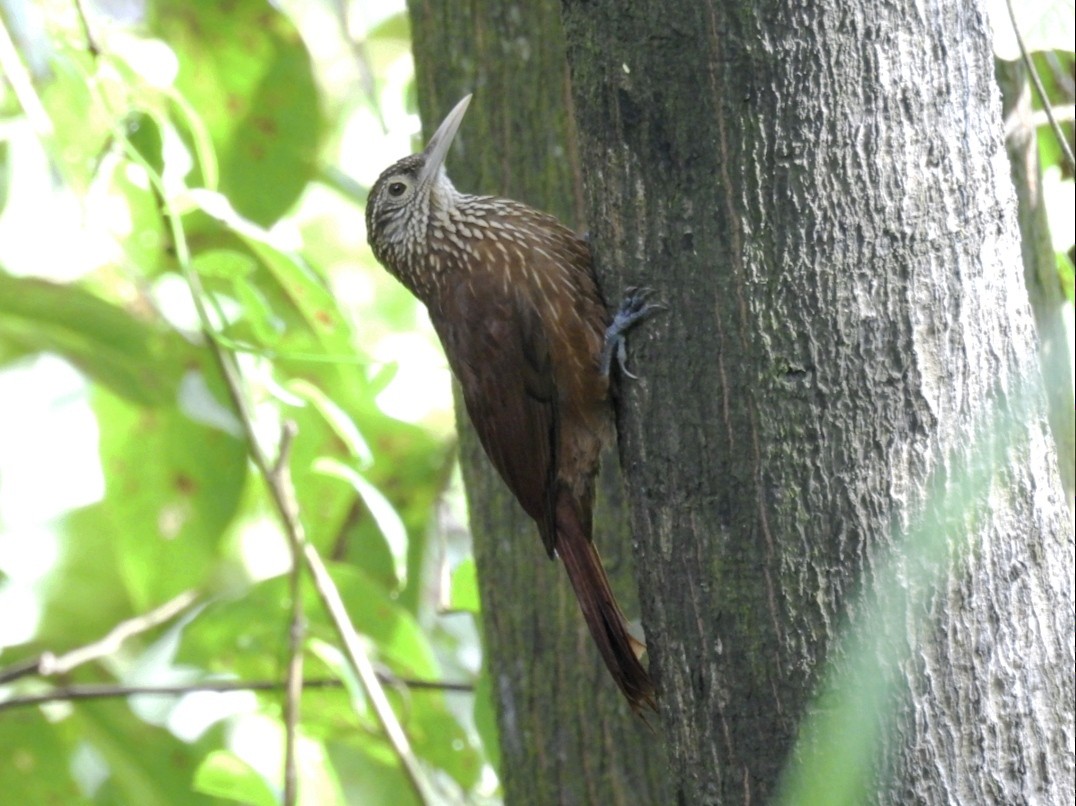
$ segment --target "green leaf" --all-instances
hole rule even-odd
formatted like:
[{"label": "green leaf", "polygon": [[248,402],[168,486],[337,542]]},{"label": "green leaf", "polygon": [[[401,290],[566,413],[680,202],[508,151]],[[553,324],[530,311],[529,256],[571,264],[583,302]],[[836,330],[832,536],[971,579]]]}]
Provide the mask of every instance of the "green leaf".
[{"label": "green leaf", "polygon": [[314,172],[322,127],[317,88],[310,59],[299,33],[286,15],[264,0],[234,0],[225,5],[209,0],[195,0],[181,4],[160,0],[151,3],[151,29],[172,47],[180,62],[176,87],[207,126],[216,149],[220,173],[220,188],[240,214],[263,225],[271,224],[293,205]]},{"label": "green leaf", "polygon": [[[194,207],[195,213],[187,223],[206,240],[233,240],[236,249],[247,252],[254,261],[253,271],[235,272],[228,278],[232,283],[254,285],[261,297],[260,307],[273,312],[276,327],[285,329],[283,336],[275,340],[274,348],[281,351],[285,360],[289,352],[308,361],[312,358],[349,363],[356,355],[350,327],[327,283],[298,255],[280,248],[267,231],[242,217],[219,195],[202,191],[193,191],[184,198]],[[224,277],[219,267],[213,266],[210,273]],[[204,258],[196,257],[196,267]]]},{"label": "green leaf", "polygon": [[[1057,253],[1056,260],[1059,277],[1064,296],[1070,305],[1076,300],[1076,271],[1072,262],[1067,254]],[[1072,350],[1071,335],[1070,337],[1070,355]]]},{"label": "green leaf", "polygon": [[[385,76],[399,72],[395,68],[400,59],[410,59],[412,44],[410,25],[410,18],[405,10],[383,19],[367,33],[365,40],[366,46],[364,52],[370,71],[374,75]],[[413,111],[414,107],[408,107],[409,111]]]},{"label": "green leaf", "polygon": [[347,804],[391,804],[395,806],[422,806],[413,787],[402,767],[396,760],[387,745],[370,740],[360,743],[354,740],[328,743],[329,757],[340,778]]},{"label": "green leaf", "polygon": [[181,796],[183,803],[193,806],[212,803],[209,799],[193,791],[191,786],[195,768],[196,758],[192,748],[163,730],[134,719],[124,702],[86,702],[79,705],[72,718],[78,732],[108,766],[108,776],[97,795],[98,802],[138,804],[142,806],[173,806]]},{"label": "green leaf", "polygon": [[[254,585],[237,598],[214,602],[199,612],[183,629],[176,662],[193,665],[214,672],[225,672],[246,679],[280,679],[286,662],[288,619],[289,611],[285,579],[279,577]],[[308,611],[307,618],[318,618]],[[317,673],[307,668],[306,675]]]},{"label": "green leaf", "polygon": [[[184,630],[178,659],[216,671],[231,671],[242,676],[272,676],[281,670],[286,654],[289,608],[289,590],[287,578],[282,576],[256,583],[238,598],[212,604],[199,613]],[[358,569],[337,564],[329,568],[357,631],[371,640],[380,659],[401,675],[436,679],[439,669],[428,639],[411,614],[397,605],[383,588]],[[303,585],[304,610],[311,634],[337,644],[336,634],[311,584]]]},{"label": "green leaf", "polygon": [[[481,756],[471,742],[467,733],[446,706],[444,694],[432,689],[407,690],[405,705],[394,709],[408,737],[412,750],[425,760],[449,775],[464,789],[471,789],[477,784],[482,768]],[[380,722],[375,722],[367,702],[366,694],[341,652],[328,644],[314,641],[311,650],[344,681],[352,699],[352,706],[362,719],[365,729],[381,731]],[[377,747],[374,755],[389,762],[398,763],[396,752],[386,741],[383,747]],[[400,695],[404,687],[385,685],[386,693]],[[353,728],[342,733],[338,731],[337,736],[355,736]]]},{"label": "green leaf", "polygon": [[319,388],[302,379],[295,379],[288,384],[288,391],[300,396],[317,410],[345,445],[351,457],[363,468],[368,468],[374,463],[374,456],[368,444],[349,415]]},{"label": "green leaf", "polygon": [[0,717],[0,747],[4,747],[4,763],[0,763],[0,789],[4,794],[4,801],[15,804],[48,804],[79,803],[82,796],[71,775],[70,756],[72,744],[64,738],[63,726],[54,724],[35,708],[4,712]]},{"label": "green leaf", "polygon": [[164,165],[163,140],[160,122],[153,115],[143,112],[133,112],[126,121],[126,135],[130,143],[151,169],[159,175],[163,173]]},{"label": "green leaf", "polygon": [[229,799],[251,806],[276,806],[278,800],[276,795],[261,775],[232,751],[219,750],[209,754],[199,766],[195,774],[194,785],[195,790],[205,794]]},{"label": "green leaf", "polygon": [[325,456],[314,463],[314,471],[345,481],[357,491],[377,525],[393,558],[395,576],[401,586],[406,585],[407,575],[408,538],[406,529],[398,513],[382,493],[353,468]]},{"label": "green leaf", "polygon": [[[94,505],[68,513],[60,525],[59,556],[40,586],[41,592],[42,619],[36,637],[42,644],[54,648],[66,648],[97,640],[108,632],[119,622],[135,615],[136,611],[127,589],[121,569],[120,546],[114,534],[116,523],[108,516],[107,507]],[[93,607],[87,607],[86,602],[93,602]]]},{"label": "green leaf", "polygon": [[[44,582],[47,593],[45,628],[52,635],[63,634],[62,625],[79,626],[78,634],[104,627],[97,618],[136,613],[204,580],[211,571],[221,537],[236,509],[246,472],[246,452],[233,415],[221,402],[220,382],[208,356],[163,326],[146,323],[81,288],[0,274],[0,336],[26,350],[58,352],[116,395],[99,388],[94,395],[106,487],[105,500],[67,516],[63,521],[62,560]],[[97,595],[92,582],[101,584],[110,580]],[[92,579],[85,574],[91,566],[97,569]]]},{"label": "green leaf", "polygon": [[[126,259],[125,267],[142,276],[150,277],[158,274],[165,263],[165,245],[169,242],[161,212],[158,198],[143,167],[124,160],[117,162],[111,174],[111,189],[118,198],[113,198],[108,201],[124,201],[123,205],[113,204],[104,205],[110,214],[106,218],[104,211],[99,212],[103,226],[108,228],[109,233],[122,248]],[[147,123],[142,129],[151,127]]]},{"label": "green leaf", "polygon": [[10,170],[8,166],[10,157],[10,150],[7,141],[0,141],[0,215],[1,217],[8,200],[10,181]]},{"label": "green leaf", "polygon": [[[339,551],[344,535],[349,533],[356,505],[356,493],[346,485],[327,482],[324,476],[314,471],[313,466],[321,457],[331,456],[343,461],[349,460],[346,448],[317,410],[310,406],[285,409],[285,415],[298,426],[299,436],[294,443],[290,465],[292,478],[300,508],[300,517],[310,542],[323,551]],[[321,375],[315,369],[307,374],[312,376]],[[380,566],[387,567],[387,559],[383,557]]]},{"label": "green leaf", "polygon": [[480,612],[480,603],[475,562],[473,557],[467,557],[453,570],[451,580],[450,606],[452,610],[476,613]]},{"label": "green leaf", "polygon": [[393,41],[409,49],[412,41],[410,22],[410,18],[405,10],[385,18],[367,32],[366,38],[368,42],[373,41]]},{"label": "green leaf", "polygon": [[483,765],[482,757],[466,732],[449,710],[444,706],[444,695],[424,694],[428,701],[423,702],[417,693],[412,693],[412,709],[405,723],[415,751],[422,758],[450,775],[464,790],[470,790],[478,783]]},{"label": "green leaf", "polygon": [[332,564],[330,570],[357,630],[373,640],[383,660],[391,665],[399,675],[435,679],[441,672],[427,637],[413,616],[397,604],[384,588],[370,580],[366,574],[350,566]]},{"label": "green leaf", "polygon": [[62,47],[50,58],[51,78],[41,91],[40,99],[51,121],[54,134],[49,153],[57,162],[66,180],[77,190],[86,191],[96,173],[101,155],[111,137],[115,120],[105,106],[99,102],[97,92],[112,81],[98,72],[90,54]]},{"label": "green leaf", "polygon": [[[348,320],[326,282],[299,257],[276,246],[269,233],[237,215],[221,196],[200,191],[185,197],[191,206],[189,221],[201,235],[198,242],[207,241],[217,248],[196,253],[195,263],[212,292],[240,302],[242,314],[224,329],[224,335],[240,344],[253,343],[273,359],[274,380],[287,387],[293,378],[302,378],[307,390],[318,389],[318,394],[304,394],[308,399],[329,401],[344,418],[361,425],[363,437],[368,423],[379,425],[389,422],[378,410],[373,389],[367,381]],[[338,418],[324,418],[329,406],[296,406],[285,415],[297,423],[300,435],[293,448],[291,470],[303,524],[312,543],[324,551],[340,544],[341,535],[351,531],[356,494],[346,486],[326,483],[324,476],[311,470],[315,461],[324,456],[347,462],[353,459],[347,443],[341,442]],[[362,564],[372,570],[391,573],[391,564],[383,552],[374,565]],[[295,397],[280,393],[283,402],[294,405]],[[411,433],[422,439],[423,431],[412,427]]]},{"label": "green leaf", "polygon": [[[54,352],[64,356],[89,376],[130,400],[146,404],[161,403],[174,397],[179,356],[171,353],[179,341],[170,343],[167,333],[133,317],[128,313],[75,285],[57,284],[30,278],[17,278],[0,272],[0,337],[11,340],[26,350]],[[164,361],[171,365],[166,369],[161,366]]]},{"label": "green leaf", "polygon": [[[122,579],[136,611],[141,611],[205,582],[215,567],[221,540],[237,509],[247,471],[246,446],[237,436],[209,423],[214,415],[224,419],[231,413],[214,400],[201,372],[192,369],[181,382],[181,392],[175,405],[139,409],[103,391],[95,395],[94,406],[101,431],[101,459],[106,481],[105,499],[89,508],[96,527],[105,529],[115,543]],[[74,541],[89,512],[80,517],[70,517],[66,523]]]}]

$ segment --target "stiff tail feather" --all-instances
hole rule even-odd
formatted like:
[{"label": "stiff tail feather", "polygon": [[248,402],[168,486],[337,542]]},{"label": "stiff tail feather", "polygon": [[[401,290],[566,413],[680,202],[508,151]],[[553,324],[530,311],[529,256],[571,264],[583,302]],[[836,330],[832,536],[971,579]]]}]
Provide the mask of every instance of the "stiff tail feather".
[{"label": "stiff tail feather", "polygon": [[656,693],[648,672],[638,658],[646,646],[630,635],[625,618],[612,591],[598,552],[584,531],[575,507],[566,495],[558,503],[556,522],[557,531],[556,550],[565,567],[592,637],[611,675],[635,712],[640,713],[644,706],[656,711]]}]

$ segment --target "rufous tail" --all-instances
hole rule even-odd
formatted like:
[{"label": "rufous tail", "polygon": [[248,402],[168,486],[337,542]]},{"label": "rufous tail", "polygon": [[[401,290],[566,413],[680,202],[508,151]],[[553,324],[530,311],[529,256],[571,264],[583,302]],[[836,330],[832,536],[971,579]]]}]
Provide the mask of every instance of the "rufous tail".
[{"label": "rufous tail", "polygon": [[639,658],[646,646],[630,635],[625,618],[612,591],[598,552],[584,531],[576,508],[569,496],[562,494],[556,513],[557,540],[556,551],[564,564],[590,632],[609,671],[634,711],[639,714],[645,706],[656,711],[656,694],[651,678]]}]

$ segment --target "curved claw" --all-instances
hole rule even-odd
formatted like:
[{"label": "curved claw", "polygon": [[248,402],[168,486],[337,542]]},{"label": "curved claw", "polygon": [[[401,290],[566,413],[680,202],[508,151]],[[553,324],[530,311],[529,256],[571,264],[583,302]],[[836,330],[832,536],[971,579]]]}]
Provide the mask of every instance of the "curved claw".
[{"label": "curved claw", "polygon": [[606,332],[600,363],[600,371],[605,376],[609,375],[614,355],[619,369],[626,376],[635,380],[638,376],[627,369],[626,361],[627,357],[625,337],[628,330],[657,312],[668,309],[667,305],[647,301],[655,292],[649,287],[633,287],[626,289],[625,296]]}]

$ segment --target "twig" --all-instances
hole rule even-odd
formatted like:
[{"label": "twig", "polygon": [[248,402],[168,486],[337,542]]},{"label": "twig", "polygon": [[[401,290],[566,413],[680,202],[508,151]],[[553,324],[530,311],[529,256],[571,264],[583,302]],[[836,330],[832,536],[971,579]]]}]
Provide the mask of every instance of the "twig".
[{"label": "twig", "polygon": [[333,5],[336,12],[336,18],[343,38],[351,50],[354,57],[360,85],[374,113],[383,132],[387,132],[388,128],[378,102],[375,78],[370,66],[368,55],[365,44],[365,31],[363,40],[357,39],[352,35],[351,4],[343,0],[338,0]]},{"label": "twig", "polygon": [[217,341],[206,304],[206,294],[200,278],[191,263],[189,247],[178,217],[158,176],[133,147],[128,147],[130,157],[144,168],[160,195],[174,245],[176,258],[187,281],[207,345],[223,377],[227,391],[244,433],[251,458],[264,479],[289,541],[301,546],[317,592],[343,644],[346,656],[373,706],[374,712],[400,761],[420,801],[425,804],[438,802],[437,792],[411,747],[408,739],[387,698],[370,660],[358,640],[356,632],[336,587],[315,548],[302,540],[300,524],[286,493],[273,477],[272,466],[255,433],[253,413],[245,396],[237,365]]},{"label": "twig", "polygon": [[289,465],[292,444],[298,428],[293,421],[286,421],[283,426],[277,458],[272,468],[271,481],[284,492],[288,510],[288,517],[294,521],[297,528],[293,531],[287,530],[291,555],[291,568],[289,574],[289,589],[291,600],[288,640],[289,661],[286,669],[284,714],[285,718],[285,782],[283,803],[287,806],[294,806],[297,802],[297,781],[296,736],[299,717],[303,675],[303,654],[302,650],[304,634],[301,584],[303,563],[302,544],[305,539],[298,516],[298,508],[293,484],[290,476]]},{"label": "twig", "polygon": [[0,71],[7,79],[11,86],[17,101],[38,138],[46,142],[50,141],[54,133],[52,122],[34,89],[32,80],[18,53],[16,46],[6,27],[2,16],[0,16]]},{"label": "twig", "polygon": [[[164,685],[148,685],[87,684],[58,687],[45,693],[13,697],[6,700],[0,700],[0,711],[40,705],[52,702],[97,699],[125,698],[131,696],[169,696],[176,697],[197,692],[275,691],[285,688],[286,682],[264,680],[258,681],[208,680],[186,684]],[[413,690],[424,690],[467,693],[474,691],[474,684],[402,678],[393,678],[379,674],[379,678],[384,684],[399,683]],[[319,689],[344,689],[344,683],[336,678],[317,678],[302,681],[302,688]]]},{"label": "twig", "polygon": [[[117,126],[113,133],[128,159],[142,168],[159,198],[164,218],[173,242],[175,258],[187,282],[207,346],[220,373],[246,442],[251,459],[264,479],[289,541],[303,546],[302,554],[313,576],[316,591],[342,642],[348,662],[357,676],[420,801],[427,804],[439,801],[437,791],[411,748],[410,743],[385,694],[382,683],[361,644],[333,581],[314,547],[302,541],[299,520],[288,504],[285,492],[273,477],[271,462],[256,436],[253,412],[245,396],[238,366],[218,340],[207,307],[207,295],[199,276],[192,266],[191,253],[180,218],[161,177],[130,142],[123,130]],[[16,95],[32,123],[37,118],[37,132],[43,139],[51,135],[51,122],[41,106],[28,79],[20,85],[22,64],[0,18],[0,67],[16,88]]]},{"label": "twig", "polygon": [[75,0],[75,4],[84,32],[87,43],[87,48],[91,55],[96,58],[100,55],[101,51],[92,33],[84,5],[84,0]]},{"label": "twig", "polygon": [[1043,109],[1049,119],[1051,128],[1058,143],[1069,164],[1070,171],[1076,173],[1076,159],[1054,115],[1049,99],[1029,55],[1018,26],[1011,0],[1006,0],[1006,5],[1015,36],[1023,61],[1038,95]]},{"label": "twig", "polygon": [[345,652],[390,740],[401,760],[422,802],[429,804],[439,800],[433,787],[412,751],[408,739],[394,713],[372,663],[359,643],[356,632],[337,589],[315,548],[309,543],[304,546],[304,554],[315,584],[330,615],[337,624]]},{"label": "twig", "polygon": [[128,638],[154,628],[170,620],[194,603],[198,597],[191,591],[186,591],[150,612],[121,622],[100,640],[72,650],[61,655],[46,651],[32,661],[21,663],[0,672],[0,683],[6,683],[27,675],[38,675],[43,677],[62,676],[81,665],[115,653]]}]

